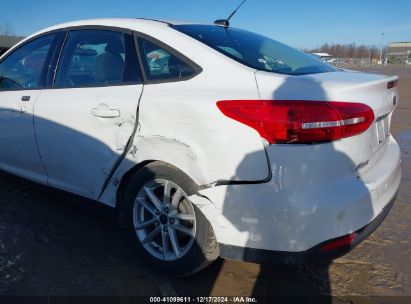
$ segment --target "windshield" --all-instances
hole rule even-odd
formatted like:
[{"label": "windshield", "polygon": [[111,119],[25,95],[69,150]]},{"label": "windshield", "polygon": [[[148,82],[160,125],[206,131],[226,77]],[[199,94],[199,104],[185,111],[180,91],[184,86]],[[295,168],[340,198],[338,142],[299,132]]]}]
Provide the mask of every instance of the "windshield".
[{"label": "windshield", "polygon": [[292,75],[302,75],[337,71],[337,69],[311,56],[269,38],[250,32],[233,28],[226,28],[214,25],[172,25],[173,28],[213,48],[227,56],[237,61],[255,69],[264,71]]}]

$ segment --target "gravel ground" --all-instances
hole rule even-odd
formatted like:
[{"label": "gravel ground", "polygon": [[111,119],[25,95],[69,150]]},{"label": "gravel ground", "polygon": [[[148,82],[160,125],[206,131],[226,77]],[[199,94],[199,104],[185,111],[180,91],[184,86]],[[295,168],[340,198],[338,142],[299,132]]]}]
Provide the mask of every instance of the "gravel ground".
[{"label": "gravel ground", "polygon": [[[296,269],[284,269],[271,266],[225,260],[220,260],[200,273],[188,278],[178,279],[172,278],[151,269],[134,254],[122,230],[116,227],[111,215],[105,208],[92,206],[88,201],[40,186],[34,185],[0,172],[0,295],[49,296],[123,296],[176,294],[190,296],[226,295],[259,296],[273,295],[314,296],[322,295],[322,303],[411,303],[411,297],[411,169],[411,69],[384,67],[365,68],[369,72],[400,76],[399,86],[401,99],[399,109],[393,118],[392,132],[400,143],[403,155],[403,178],[397,201],[388,217],[375,233],[350,253],[328,265],[304,267]],[[314,298],[312,303],[318,303],[318,298]]]}]

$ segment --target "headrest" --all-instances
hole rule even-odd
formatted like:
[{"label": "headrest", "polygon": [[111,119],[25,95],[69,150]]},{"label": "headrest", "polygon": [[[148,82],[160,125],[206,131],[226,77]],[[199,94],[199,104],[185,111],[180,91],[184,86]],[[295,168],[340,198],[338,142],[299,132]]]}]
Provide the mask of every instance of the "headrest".
[{"label": "headrest", "polygon": [[105,48],[105,51],[108,53],[117,54],[124,53],[124,47],[122,42],[118,40],[114,40],[109,42],[108,43]]}]

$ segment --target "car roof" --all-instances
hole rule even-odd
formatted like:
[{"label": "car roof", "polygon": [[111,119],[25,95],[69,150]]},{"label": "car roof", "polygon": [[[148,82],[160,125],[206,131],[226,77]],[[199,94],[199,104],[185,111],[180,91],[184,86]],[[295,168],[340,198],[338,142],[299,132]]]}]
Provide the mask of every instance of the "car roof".
[{"label": "car roof", "polygon": [[162,20],[158,19],[138,18],[102,18],[98,19],[90,19],[82,20],[67,22],[55,25],[44,29],[34,34],[35,35],[43,32],[47,32],[53,30],[62,29],[70,27],[85,26],[107,26],[134,29],[134,28],[153,27],[164,27],[170,25],[193,24],[198,24],[197,22],[193,22],[178,20]]},{"label": "car roof", "polygon": [[62,29],[73,27],[90,26],[98,26],[115,27],[133,30],[143,32],[154,32],[159,29],[164,29],[169,28],[169,25],[196,24],[201,24],[197,22],[184,21],[180,20],[167,20],[143,18],[99,18],[97,19],[89,19],[66,22],[48,27],[34,33],[24,39],[19,43],[23,43],[28,40],[38,35],[52,31]]}]

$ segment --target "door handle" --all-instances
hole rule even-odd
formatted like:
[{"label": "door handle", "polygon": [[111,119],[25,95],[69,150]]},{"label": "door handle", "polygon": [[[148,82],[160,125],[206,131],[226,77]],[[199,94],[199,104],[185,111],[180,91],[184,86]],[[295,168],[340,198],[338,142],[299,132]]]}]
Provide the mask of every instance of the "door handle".
[{"label": "door handle", "polygon": [[120,111],[116,109],[111,109],[108,105],[104,104],[100,104],[97,108],[92,108],[91,112],[93,116],[104,118],[112,118],[119,117],[120,115]]}]

